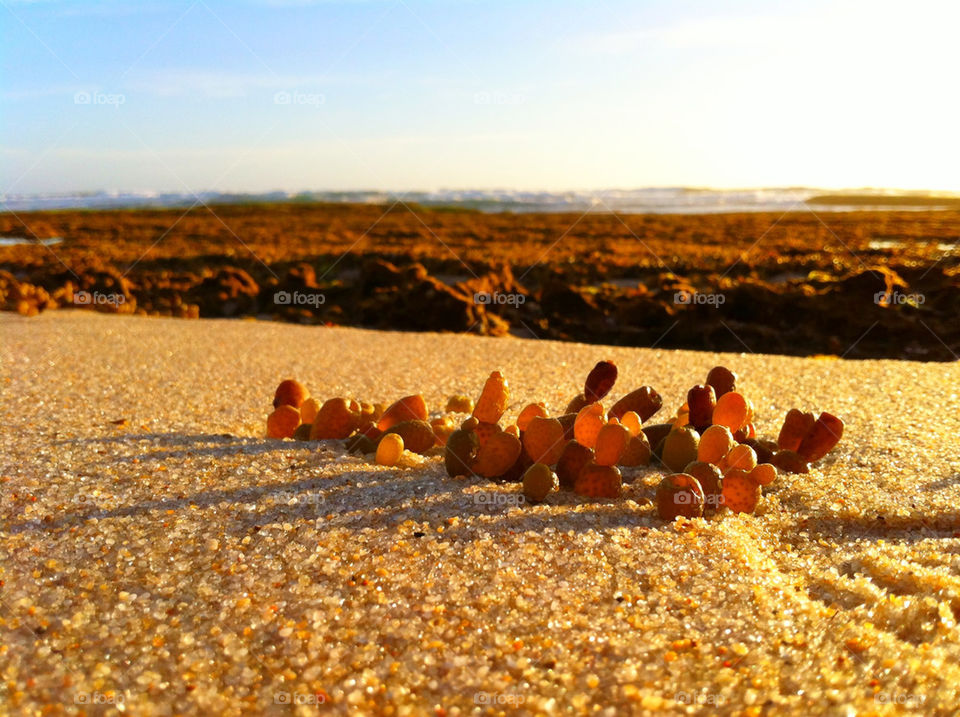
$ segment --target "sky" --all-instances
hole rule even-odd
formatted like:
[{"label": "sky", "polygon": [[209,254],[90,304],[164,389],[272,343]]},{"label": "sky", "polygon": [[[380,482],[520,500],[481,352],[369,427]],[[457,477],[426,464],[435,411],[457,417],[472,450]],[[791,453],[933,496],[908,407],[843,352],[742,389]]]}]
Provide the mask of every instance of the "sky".
[{"label": "sky", "polygon": [[725,188],[774,186],[853,187],[960,190],[960,96],[958,90],[960,4],[953,0],[760,2],[695,0],[642,1],[362,0],[135,0],[0,0],[0,195],[99,191],[233,191],[506,189],[547,190],[688,186]]}]

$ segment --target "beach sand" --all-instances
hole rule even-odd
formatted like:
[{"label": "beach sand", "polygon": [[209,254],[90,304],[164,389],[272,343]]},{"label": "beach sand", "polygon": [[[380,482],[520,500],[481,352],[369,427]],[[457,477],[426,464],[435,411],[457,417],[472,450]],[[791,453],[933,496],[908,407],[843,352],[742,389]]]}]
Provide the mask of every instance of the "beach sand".
[{"label": "beach sand", "polygon": [[[0,314],[3,430],[0,434],[0,713],[110,712],[119,705],[131,714],[352,713],[393,714],[718,712],[756,714],[953,713],[960,703],[960,457],[960,365],[800,358],[603,347],[506,338],[365,331],[249,321],[152,319],[55,310],[34,318]],[[317,397],[347,396],[385,402],[420,391],[435,410],[454,392],[476,396],[491,369],[503,370],[512,388],[509,420],[530,400],[560,411],[596,360],[614,358],[621,370],[614,397],[645,383],[662,392],[666,419],[714,364],[731,366],[757,407],[759,434],[775,438],[786,409],[829,410],[847,421],[842,444],[807,475],[783,475],[766,491],[759,514],[664,524],[651,506],[658,470],[629,468],[623,500],[591,502],[569,493],[554,494],[544,506],[517,505],[517,486],[447,478],[440,458],[411,459],[407,468],[384,468],[346,453],[338,443],[306,444],[263,439],[274,388],[281,378],[298,377]]]}]

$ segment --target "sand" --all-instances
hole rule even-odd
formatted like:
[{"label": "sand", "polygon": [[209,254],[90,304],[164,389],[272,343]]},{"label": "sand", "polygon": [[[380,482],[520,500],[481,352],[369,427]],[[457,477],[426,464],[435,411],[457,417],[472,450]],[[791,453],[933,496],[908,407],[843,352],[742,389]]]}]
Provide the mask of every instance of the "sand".
[{"label": "sand", "polygon": [[[642,713],[647,711],[782,714],[953,713],[960,704],[960,460],[958,456],[960,365],[815,359],[620,348],[469,336],[389,333],[240,321],[149,319],[57,310],[32,319],[0,314],[3,431],[0,435],[0,712],[270,714]],[[758,410],[760,434],[774,436],[788,407],[832,411],[848,422],[843,443],[807,476],[784,475],[767,491],[757,515],[663,524],[651,506],[658,471],[629,468],[624,500],[589,502],[564,492],[540,506],[520,505],[516,486],[447,478],[439,458],[412,459],[402,468],[376,467],[333,442],[310,444],[265,440],[264,421],[278,379],[297,376],[317,395],[388,401],[420,390],[435,409],[452,393],[477,394],[490,369],[503,369],[514,393],[508,419],[534,398],[559,410],[601,357],[617,360],[621,378],[615,396],[646,382],[659,389],[670,413],[717,362],[735,369]]]}]

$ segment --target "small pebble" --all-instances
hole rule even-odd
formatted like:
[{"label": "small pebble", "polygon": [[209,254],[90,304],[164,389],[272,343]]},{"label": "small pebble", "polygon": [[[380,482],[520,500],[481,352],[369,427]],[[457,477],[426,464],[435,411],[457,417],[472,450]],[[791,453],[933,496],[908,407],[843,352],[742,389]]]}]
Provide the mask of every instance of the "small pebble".
[{"label": "small pebble", "polygon": [[748,472],[757,466],[757,457],[753,448],[745,444],[738,444],[727,454],[720,466],[725,472],[729,469],[736,469],[743,470]]},{"label": "small pebble", "polygon": [[734,434],[747,423],[749,410],[746,400],[742,395],[736,392],[728,392],[719,398],[714,409],[712,419],[714,424],[723,425],[729,428]]},{"label": "small pebble", "polygon": [[787,473],[800,474],[805,474],[809,472],[809,466],[795,451],[787,450],[780,450],[773,456],[772,463],[775,467]]},{"label": "small pebble", "polygon": [[403,439],[403,443],[406,448],[416,453],[425,454],[437,444],[437,439],[430,424],[422,420],[408,420],[396,424],[387,430],[384,435],[398,434]]},{"label": "small pebble", "polygon": [[708,385],[698,385],[690,388],[687,394],[688,418],[689,424],[698,427],[709,426],[712,422],[713,412],[716,405],[716,396],[713,387]]},{"label": "small pebble", "polygon": [[399,433],[387,433],[381,439],[377,447],[375,458],[377,464],[385,466],[393,466],[397,464],[404,450],[404,441],[402,437]]},{"label": "small pebble", "polygon": [[570,440],[566,445],[557,463],[556,470],[561,487],[565,489],[573,489],[577,478],[584,466],[592,461],[594,457],[594,451],[586,447],[574,440]]},{"label": "small pebble", "polygon": [[746,471],[738,469],[731,469],[724,474],[722,487],[723,505],[734,512],[751,513],[755,511],[761,496],[761,487]]},{"label": "small pebble", "polygon": [[772,484],[777,479],[777,470],[774,465],[767,463],[760,463],[749,472],[750,478],[760,485],[765,486]]},{"label": "small pebble", "polygon": [[622,491],[622,476],[620,470],[615,466],[603,466],[592,462],[585,465],[576,479],[574,489],[577,494],[594,498],[620,498]]},{"label": "small pebble", "polygon": [[816,419],[812,413],[801,411],[797,409],[790,409],[786,415],[777,440],[779,448],[793,451],[797,451],[804,438],[814,426]]},{"label": "small pebble", "polygon": [[444,451],[444,462],[448,475],[452,477],[472,475],[473,467],[479,448],[479,439],[474,431],[459,429],[451,434],[447,441]]},{"label": "small pebble", "polygon": [[716,366],[710,370],[707,376],[706,383],[714,388],[715,394],[718,399],[725,394],[735,390],[737,378],[736,374],[724,366]]},{"label": "small pebble", "polygon": [[618,464],[632,437],[627,428],[619,424],[609,423],[601,428],[597,436],[595,451],[595,462],[600,465],[612,466]]},{"label": "small pebble", "polygon": [[691,462],[697,460],[700,436],[698,432],[690,426],[681,428],[675,428],[665,437],[661,458],[663,463],[672,472],[679,473]]},{"label": "small pebble", "polygon": [[606,422],[606,415],[600,403],[592,403],[582,409],[577,415],[574,425],[574,434],[575,438],[580,444],[592,449],[595,447],[597,437],[601,429]]},{"label": "small pebble", "polygon": [[638,435],[630,436],[627,442],[626,446],[619,459],[618,463],[623,466],[636,466],[647,465],[651,462],[652,450],[645,435],[641,430]]},{"label": "small pebble", "polygon": [[276,408],[282,405],[288,405],[298,409],[309,396],[309,393],[304,385],[293,379],[286,379],[281,382],[276,390],[273,405]]},{"label": "small pebble", "polygon": [[729,428],[722,425],[712,425],[703,432],[698,445],[697,461],[719,465],[721,460],[737,445]]},{"label": "small pebble", "polygon": [[619,419],[628,411],[632,411],[638,414],[642,422],[646,421],[659,411],[662,406],[662,398],[658,392],[649,386],[644,386],[624,396],[615,403],[610,411],[610,415]]},{"label": "small pebble", "polygon": [[506,380],[500,371],[493,371],[486,381],[480,397],[476,403],[473,414],[480,422],[497,423],[506,409],[509,398],[509,388]]},{"label": "small pebble", "polygon": [[465,395],[453,395],[448,398],[445,409],[446,412],[463,413],[468,414],[473,412],[474,408],[474,403],[472,399]]},{"label": "small pebble", "polygon": [[358,428],[360,419],[360,406],[354,401],[349,401],[344,398],[331,398],[324,402],[318,412],[313,422],[310,436],[310,440],[341,439],[346,438]]},{"label": "small pebble", "polygon": [[520,455],[522,448],[520,440],[516,437],[508,433],[500,431],[489,438],[484,444],[479,447],[473,466],[473,471],[479,475],[489,478],[497,478],[506,473],[514,464]]},{"label": "small pebble", "polygon": [[656,502],[658,514],[663,520],[671,521],[678,517],[696,518],[702,516],[705,502],[703,489],[697,479],[688,474],[676,473],[664,477],[658,486],[656,493]]},{"label": "small pebble", "polygon": [[583,395],[588,402],[599,402],[609,393],[616,381],[618,374],[618,370],[613,361],[599,361],[587,376]]},{"label": "small pebble", "polygon": [[397,424],[405,421],[416,420],[426,421],[428,417],[427,405],[421,395],[417,394],[404,397],[389,406],[383,413],[378,421],[377,426],[381,431],[385,431]]},{"label": "small pebble", "polygon": [[705,512],[715,512],[722,504],[722,473],[716,465],[706,462],[696,461],[687,465],[683,472],[696,478],[702,487],[705,501]]},{"label": "small pebble", "polygon": [[796,450],[801,459],[808,463],[815,462],[823,457],[836,446],[842,437],[844,430],[844,422],[839,418],[829,413],[823,412],[819,417]]},{"label": "small pebble", "polygon": [[628,411],[621,416],[620,417],[620,423],[624,426],[635,436],[639,434],[642,430],[642,421],[639,416],[635,411]]},{"label": "small pebble", "polygon": [[321,406],[320,400],[310,397],[303,401],[299,408],[300,411],[301,421],[306,424],[312,424]]},{"label": "small pebble", "polygon": [[267,437],[280,439],[293,437],[300,423],[300,415],[299,410],[290,405],[281,404],[268,416],[266,429]]},{"label": "small pebble", "polygon": [[557,419],[536,416],[532,418],[523,435],[523,445],[530,459],[536,463],[543,463],[549,465],[556,464],[565,446],[566,441],[562,424]]},{"label": "small pebble", "polygon": [[523,474],[523,493],[526,499],[532,502],[537,503],[544,501],[548,494],[558,488],[559,484],[557,475],[546,465],[542,463],[535,463]]}]

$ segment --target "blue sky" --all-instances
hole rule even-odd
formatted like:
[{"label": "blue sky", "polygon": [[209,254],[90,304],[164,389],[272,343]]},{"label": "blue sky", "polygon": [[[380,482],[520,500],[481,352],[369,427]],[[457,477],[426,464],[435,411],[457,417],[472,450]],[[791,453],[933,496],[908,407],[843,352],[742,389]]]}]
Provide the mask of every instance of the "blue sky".
[{"label": "blue sky", "polygon": [[94,190],[237,191],[348,189],[428,190],[443,188],[583,189],[667,185],[710,186],[875,186],[960,190],[960,142],[957,137],[960,4],[951,2],[712,2],[705,0],[556,2],[421,0],[132,1],[0,0],[0,195]]}]

